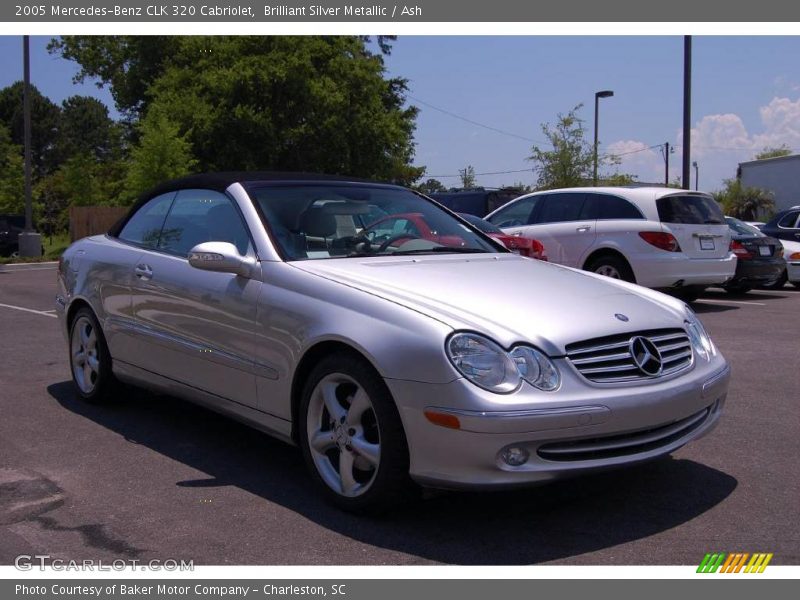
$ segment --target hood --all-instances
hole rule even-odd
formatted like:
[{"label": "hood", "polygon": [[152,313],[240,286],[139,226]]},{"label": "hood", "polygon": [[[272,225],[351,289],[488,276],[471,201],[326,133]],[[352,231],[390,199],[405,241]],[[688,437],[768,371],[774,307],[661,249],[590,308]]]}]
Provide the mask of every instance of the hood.
[{"label": "hood", "polygon": [[[306,272],[361,290],[437,319],[456,330],[473,330],[491,337],[505,347],[521,342],[531,343],[553,356],[562,355],[567,344],[601,336],[652,329],[683,326],[683,303],[654,291],[580,271],[510,254],[477,254],[452,256],[379,257],[301,261],[289,263]],[[628,320],[623,322],[615,314],[624,315]]]}]

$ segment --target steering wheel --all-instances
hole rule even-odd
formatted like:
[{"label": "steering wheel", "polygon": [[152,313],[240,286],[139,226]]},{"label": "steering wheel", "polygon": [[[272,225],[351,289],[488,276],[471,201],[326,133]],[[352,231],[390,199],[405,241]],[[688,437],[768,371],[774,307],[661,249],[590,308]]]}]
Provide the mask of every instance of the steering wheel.
[{"label": "steering wheel", "polygon": [[410,240],[415,239],[419,239],[419,236],[409,232],[403,232],[391,236],[382,242],[378,248],[378,253],[384,252],[395,242],[404,239]]}]

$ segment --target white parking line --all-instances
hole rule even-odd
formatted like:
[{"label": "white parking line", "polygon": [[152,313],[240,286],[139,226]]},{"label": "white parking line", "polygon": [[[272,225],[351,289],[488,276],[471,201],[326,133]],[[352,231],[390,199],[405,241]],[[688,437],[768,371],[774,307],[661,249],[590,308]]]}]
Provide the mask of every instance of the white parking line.
[{"label": "white parking line", "polygon": [[694,301],[697,303],[712,304],[723,304],[721,305],[730,304],[752,305],[757,306],[766,306],[766,304],[764,303],[745,301],[723,300],[718,300],[703,299]]},{"label": "white parking line", "polygon": [[57,318],[57,314],[52,314],[56,311],[42,311],[11,305],[0,303],[0,307],[17,310],[50,317]]}]

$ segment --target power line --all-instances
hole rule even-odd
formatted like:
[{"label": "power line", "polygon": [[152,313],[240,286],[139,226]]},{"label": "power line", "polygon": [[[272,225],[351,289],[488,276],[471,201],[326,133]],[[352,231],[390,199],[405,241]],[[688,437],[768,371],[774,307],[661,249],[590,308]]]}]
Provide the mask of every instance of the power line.
[{"label": "power line", "polygon": [[407,93],[407,97],[423,105],[447,115],[485,129],[504,135],[537,144],[544,144],[546,143],[532,139],[488,125],[481,123],[431,104]]},{"label": "power line", "polygon": [[[476,176],[493,175],[507,174],[527,172],[533,172],[534,170],[532,167],[527,169],[509,170],[487,172],[477,173],[473,174]],[[426,174],[425,177],[434,178],[457,178],[462,176],[459,174],[454,175],[450,174],[429,175]]]}]

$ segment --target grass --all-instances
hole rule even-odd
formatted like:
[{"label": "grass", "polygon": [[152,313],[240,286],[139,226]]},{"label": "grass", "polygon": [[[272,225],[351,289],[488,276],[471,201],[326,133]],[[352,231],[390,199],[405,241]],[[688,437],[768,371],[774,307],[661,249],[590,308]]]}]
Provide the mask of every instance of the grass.
[{"label": "grass", "polygon": [[64,251],[70,244],[69,233],[62,233],[51,236],[42,235],[42,243],[44,247],[44,252],[42,256],[34,258],[6,257],[0,257],[0,264],[6,264],[29,263],[53,261],[57,260]]}]

